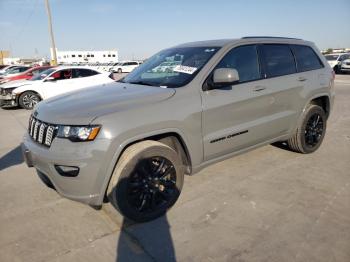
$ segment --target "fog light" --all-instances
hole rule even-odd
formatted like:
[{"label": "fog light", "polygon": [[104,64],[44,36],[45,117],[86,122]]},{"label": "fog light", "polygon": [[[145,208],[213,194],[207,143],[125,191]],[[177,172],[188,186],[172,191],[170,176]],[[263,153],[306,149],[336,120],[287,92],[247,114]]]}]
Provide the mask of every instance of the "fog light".
[{"label": "fog light", "polygon": [[70,177],[76,177],[79,173],[79,168],[77,167],[71,166],[55,165],[55,168],[58,173],[63,176]]}]

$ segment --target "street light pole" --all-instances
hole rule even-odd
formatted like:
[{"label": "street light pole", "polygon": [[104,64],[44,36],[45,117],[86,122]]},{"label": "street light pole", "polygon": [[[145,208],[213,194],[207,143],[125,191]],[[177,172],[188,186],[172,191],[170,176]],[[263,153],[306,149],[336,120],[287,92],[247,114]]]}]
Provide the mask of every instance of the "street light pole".
[{"label": "street light pole", "polygon": [[52,53],[52,59],[51,64],[53,65],[57,65],[57,59],[56,48],[54,38],[53,31],[52,27],[51,14],[50,8],[48,0],[45,0],[46,9],[48,17],[49,31],[51,43]]}]

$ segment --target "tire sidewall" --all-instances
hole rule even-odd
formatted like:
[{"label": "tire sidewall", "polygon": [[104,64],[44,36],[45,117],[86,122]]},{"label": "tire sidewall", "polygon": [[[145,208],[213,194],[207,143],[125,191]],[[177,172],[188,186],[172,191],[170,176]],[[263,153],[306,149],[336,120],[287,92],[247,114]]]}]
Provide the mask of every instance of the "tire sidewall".
[{"label": "tire sidewall", "polygon": [[[321,145],[325,135],[326,131],[327,122],[326,115],[324,111],[321,107],[316,105],[311,105],[313,106],[310,106],[305,115],[304,119],[303,119],[300,131],[300,140],[304,153],[311,153],[317,150],[320,146]],[[321,136],[320,139],[316,145],[312,147],[308,146],[306,142],[305,141],[305,132],[306,126],[311,116],[315,114],[315,113],[319,114],[321,116],[323,124],[323,131]]]},{"label": "tire sidewall", "polygon": [[[167,210],[173,206],[177,200],[180,194],[183,184],[184,175],[182,171],[180,161],[178,156],[176,152],[171,148],[167,146],[158,145],[160,146],[152,146],[135,153],[125,164],[118,168],[119,176],[118,182],[113,188],[109,196],[112,203],[125,217],[136,222],[144,222],[152,220],[165,214]],[[138,164],[140,160],[152,157],[159,156],[167,159],[173,164],[176,174],[176,187],[178,191],[175,198],[164,208],[150,214],[144,214],[140,212],[131,206],[127,199],[128,180],[132,172]]]}]

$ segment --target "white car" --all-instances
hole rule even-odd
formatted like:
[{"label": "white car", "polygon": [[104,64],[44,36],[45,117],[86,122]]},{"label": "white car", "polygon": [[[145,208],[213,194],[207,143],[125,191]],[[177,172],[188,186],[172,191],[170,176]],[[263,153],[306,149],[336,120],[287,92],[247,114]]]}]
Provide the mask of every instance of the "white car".
[{"label": "white car", "polygon": [[18,66],[12,66],[4,70],[3,73],[0,74],[0,78],[9,77],[17,75],[22,73],[31,68],[28,66],[20,66],[16,65]]},{"label": "white car", "polygon": [[0,86],[0,107],[12,107],[18,105],[26,109],[32,109],[39,101],[46,99],[69,92],[92,86],[110,83],[115,81],[112,77],[110,73],[102,73],[92,69],[81,67],[58,67],[54,68],[51,68],[34,77],[29,80],[21,81],[22,80],[6,83]]},{"label": "white car", "polygon": [[325,57],[327,60],[330,66],[333,68],[334,72],[338,74],[341,73],[341,65],[342,61],[347,60],[345,59],[350,59],[350,53],[337,53],[333,54],[329,54],[325,55]]},{"label": "white car", "polygon": [[346,60],[342,61],[340,70],[342,74],[343,73],[349,73],[350,71],[350,59],[344,59]]},{"label": "white car", "polygon": [[167,61],[162,63],[158,66],[152,69],[151,71],[154,72],[163,72],[172,73],[175,66],[180,65],[181,63],[181,61]]},{"label": "white car", "polygon": [[121,62],[112,67],[110,71],[112,72],[123,73],[128,73],[130,72],[140,65],[142,63],[135,61],[124,61],[126,62]]}]

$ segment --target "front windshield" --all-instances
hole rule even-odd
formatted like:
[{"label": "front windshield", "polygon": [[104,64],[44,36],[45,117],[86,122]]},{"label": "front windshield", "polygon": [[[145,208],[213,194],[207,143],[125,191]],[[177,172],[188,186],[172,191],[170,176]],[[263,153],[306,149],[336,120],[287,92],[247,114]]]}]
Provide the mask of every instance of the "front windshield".
[{"label": "front windshield", "polygon": [[329,61],[334,61],[338,59],[339,55],[326,55],[325,58]]},{"label": "front windshield", "polygon": [[31,78],[29,79],[32,81],[42,80],[43,79],[49,75],[53,72],[57,70],[52,68],[50,69],[48,69],[44,71],[39,74],[35,75]]},{"label": "front windshield", "polygon": [[173,48],[164,50],[151,57],[144,63],[134,70],[123,79],[121,81],[126,83],[130,83],[166,87],[180,87],[185,85],[191,81],[194,77],[208,61],[219,49],[219,47],[185,47],[181,48]]}]

